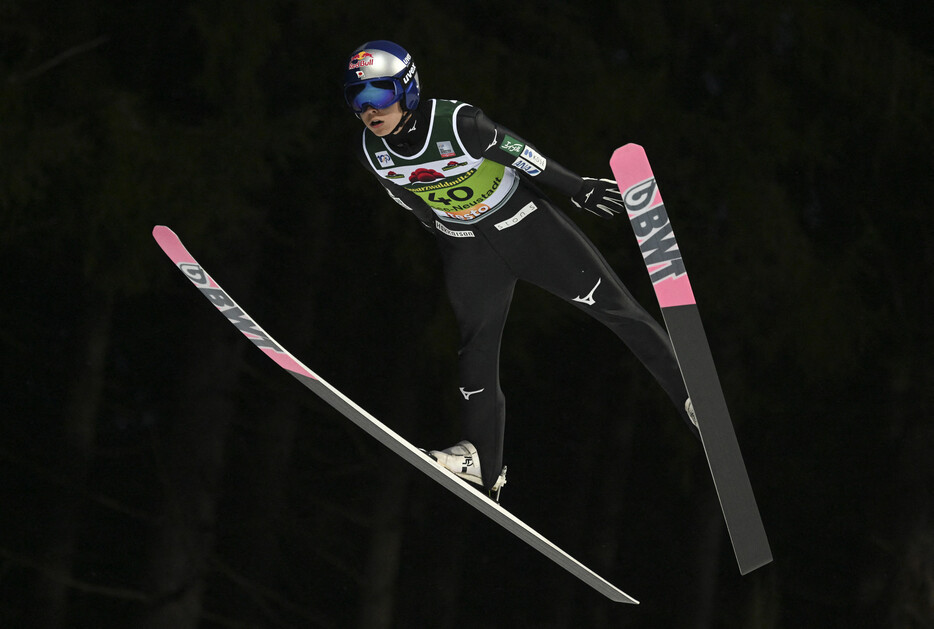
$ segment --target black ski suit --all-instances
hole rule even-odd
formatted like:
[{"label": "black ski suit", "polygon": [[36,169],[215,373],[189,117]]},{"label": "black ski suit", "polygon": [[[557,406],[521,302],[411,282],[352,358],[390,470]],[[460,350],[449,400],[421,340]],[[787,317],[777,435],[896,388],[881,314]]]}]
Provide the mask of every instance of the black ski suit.
[{"label": "black ski suit", "polygon": [[[593,316],[616,334],[654,376],[672,400],[684,422],[693,430],[683,406],[688,396],[667,333],[634,298],[591,241],[563,212],[554,207],[536,185],[542,183],[570,197],[579,192],[583,179],[544,156],[510,130],[489,120],[479,109],[462,103],[454,112],[425,100],[396,134],[380,139],[366,130],[357,155],[398,203],[413,212],[436,237],[442,258],[447,290],[460,330],[458,397],[462,408],[463,436],[477,447],[485,488],[491,488],[502,469],[506,401],[499,382],[499,358],[501,339],[516,282],[519,278],[545,289]],[[440,140],[446,123],[456,131],[450,142],[466,149],[466,158],[489,160],[518,172],[511,194],[497,205],[477,204],[480,210],[449,213],[450,198],[431,207],[424,199],[439,200],[439,196],[423,192],[422,197],[403,187],[407,173],[422,169],[440,177],[444,174],[429,166],[441,164],[450,144]],[[517,153],[519,144],[532,152]],[[452,190],[440,184],[436,190]],[[430,142],[438,145],[440,156]]]}]

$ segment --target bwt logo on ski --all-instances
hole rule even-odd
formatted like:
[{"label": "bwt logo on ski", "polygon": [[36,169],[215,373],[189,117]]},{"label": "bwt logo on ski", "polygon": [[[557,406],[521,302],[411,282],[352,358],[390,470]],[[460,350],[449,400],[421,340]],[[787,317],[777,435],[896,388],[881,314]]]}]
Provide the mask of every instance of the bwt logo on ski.
[{"label": "bwt logo on ski", "polygon": [[198,288],[241,332],[259,348],[268,348],[280,353],[284,353],[283,349],[279,346],[245,313],[236,304],[222,289],[211,287],[211,279],[199,264],[181,263],[177,266]]},{"label": "bwt logo on ski", "polygon": [[687,273],[663,203],[652,206],[657,190],[654,178],[631,187],[625,194],[624,200],[630,219],[631,224],[636,236],[653,284],[672,276],[677,277]]}]

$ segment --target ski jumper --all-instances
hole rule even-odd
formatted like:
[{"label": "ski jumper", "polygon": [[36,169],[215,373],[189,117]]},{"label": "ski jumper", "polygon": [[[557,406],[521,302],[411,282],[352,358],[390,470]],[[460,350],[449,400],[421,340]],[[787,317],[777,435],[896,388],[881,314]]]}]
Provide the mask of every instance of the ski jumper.
[{"label": "ski jumper", "polygon": [[477,447],[485,488],[491,488],[502,468],[505,421],[505,397],[500,387],[499,362],[501,339],[517,279],[537,285],[581,309],[612,330],[653,375],[672,400],[684,421],[694,430],[683,408],[687,394],[669,338],[663,328],[634,298],[591,241],[563,212],[554,207],[536,185],[542,183],[570,197],[580,190],[583,179],[547,157],[515,133],[491,121],[481,110],[463,102],[425,99],[396,134],[381,138],[366,130],[358,147],[358,159],[373,173],[395,201],[412,212],[436,238],[442,258],[446,287],[460,331],[458,397],[461,405],[464,437]]}]

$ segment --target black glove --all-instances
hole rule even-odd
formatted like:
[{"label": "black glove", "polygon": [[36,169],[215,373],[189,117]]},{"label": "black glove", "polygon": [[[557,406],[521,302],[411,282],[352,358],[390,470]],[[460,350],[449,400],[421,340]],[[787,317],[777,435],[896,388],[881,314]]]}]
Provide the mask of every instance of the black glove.
[{"label": "black glove", "polygon": [[605,179],[597,179],[584,177],[581,189],[570,199],[576,208],[588,211],[604,219],[611,219],[617,214],[626,210],[622,199],[622,195],[616,181]]}]

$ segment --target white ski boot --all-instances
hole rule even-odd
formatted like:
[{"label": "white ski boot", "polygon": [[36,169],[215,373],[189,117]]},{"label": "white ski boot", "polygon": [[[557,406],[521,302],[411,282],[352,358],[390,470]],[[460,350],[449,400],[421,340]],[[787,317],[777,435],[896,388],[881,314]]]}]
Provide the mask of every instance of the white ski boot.
[{"label": "white ski boot", "polygon": [[[466,440],[441,451],[433,450],[427,453],[440,464],[459,477],[479,486],[483,486],[481,467],[477,450],[473,444]],[[500,490],[506,482],[506,468],[505,466],[490,491],[490,497],[498,502]]]},{"label": "white ski boot", "polygon": [[693,406],[692,402],[690,398],[688,398],[685,403],[685,409],[687,413],[689,418],[694,425],[694,426],[699,428],[697,418]]},{"label": "white ski boot", "polygon": [[452,447],[439,451],[431,450],[428,454],[446,468],[458,476],[472,483],[483,486],[480,462],[476,448],[468,441],[462,441]]}]

